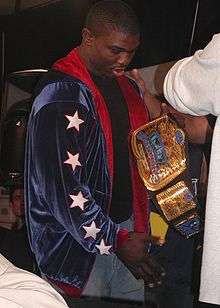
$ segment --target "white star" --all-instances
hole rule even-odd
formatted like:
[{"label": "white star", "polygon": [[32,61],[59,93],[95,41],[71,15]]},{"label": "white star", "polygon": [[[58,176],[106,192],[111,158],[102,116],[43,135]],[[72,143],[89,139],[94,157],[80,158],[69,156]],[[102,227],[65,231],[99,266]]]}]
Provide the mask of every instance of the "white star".
[{"label": "white star", "polygon": [[73,155],[67,151],[68,156],[69,158],[65,161],[64,162],[64,163],[69,164],[72,166],[73,171],[75,170],[76,166],[81,166],[80,162],[79,161],[79,154]]},{"label": "white star", "polygon": [[94,239],[96,239],[96,234],[102,229],[96,228],[96,225],[94,221],[93,221],[90,226],[86,227],[87,226],[83,227],[85,229],[86,233],[87,234],[83,237],[85,238],[92,237]]},{"label": "white star", "polygon": [[85,198],[84,199],[82,192],[80,192],[76,195],[70,195],[70,196],[73,201],[71,205],[70,204],[70,208],[78,207],[82,210],[84,210],[84,204],[89,200]]},{"label": "white star", "polygon": [[74,127],[78,132],[79,130],[79,125],[83,123],[84,121],[78,117],[78,112],[77,110],[73,116],[65,115],[65,116],[69,121],[69,123],[67,129],[72,128]]},{"label": "white star", "polygon": [[105,243],[103,239],[102,238],[100,245],[95,245],[99,250],[101,255],[105,254],[108,255],[110,254],[109,249],[113,246],[109,246],[105,245]]}]

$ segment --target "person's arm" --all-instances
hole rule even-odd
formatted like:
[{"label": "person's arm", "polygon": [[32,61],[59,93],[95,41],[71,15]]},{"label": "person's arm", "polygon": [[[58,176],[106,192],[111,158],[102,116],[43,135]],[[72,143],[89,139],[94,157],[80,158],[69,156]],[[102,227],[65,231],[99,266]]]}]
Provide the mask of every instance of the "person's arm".
[{"label": "person's arm", "polygon": [[218,103],[220,98],[219,92],[220,84],[220,34],[216,34],[209,44],[202,50],[198,50],[193,56],[178,61],[168,72],[165,78],[164,85],[164,94],[168,102],[176,109],[184,113],[187,113],[193,115],[204,115],[211,114],[217,116],[220,114],[220,104]]},{"label": "person's arm", "polygon": [[191,143],[198,144],[203,144],[206,142],[208,137],[209,139],[211,134],[212,136],[212,129],[209,124],[207,117],[203,116],[194,116],[186,114],[184,114],[176,110],[172,107],[168,105],[162,104],[162,109],[164,113],[169,113],[172,117],[185,132],[187,135],[188,139]]},{"label": "person's arm", "polygon": [[[37,110],[31,121],[32,125],[31,134],[32,146],[34,153],[34,167],[37,175],[39,192],[44,203],[48,210],[62,227],[86,250],[93,253],[109,254],[116,251],[118,235],[120,231],[119,225],[115,224],[102,209],[100,205],[106,197],[109,183],[101,182],[98,177],[100,169],[105,167],[100,163],[100,159],[105,160],[100,155],[101,148],[100,129],[94,114],[88,109],[87,101],[79,87],[76,86],[75,96],[71,97],[72,94],[70,85],[63,83],[56,83],[48,86],[44,89],[44,93],[50,93],[47,104]],[[46,100],[48,96],[42,96],[42,100]],[[65,87],[65,94],[61,93]]]},{"label": "person's arm", "polygon": [[199,117],[186,114],[180,112],[173,108],[173,107],[168,105],[165,99],[162,101],[151,94],[149,90],[148,90],[144,81],[137,69],[135,69],[130,72],[130,76],[134,79],[140,88],[141,92],[143,93],[143,97],[146,105],[149,111],[150,116],[151,120],[153,120],[158,117],[166,113],[170,114],[174,118],[181,128],[183,128],[186,133],[188,138],[190,142],[195,143],[201,144],[205,143],[208,133],[210,136],[210,131],[211,129],[208,122],[207,118],[204,116]]},{"label": "person's arm", "polygon": [[38,308],[42,307],[47,308],[61,308],[68,307],[63,298],[52,286],[41,278],[34,274],[16,267],[0,254],[0,269],[1,267],[0,276],[0,307],[17,307],[29,308],[30,306],[33,308]]}]

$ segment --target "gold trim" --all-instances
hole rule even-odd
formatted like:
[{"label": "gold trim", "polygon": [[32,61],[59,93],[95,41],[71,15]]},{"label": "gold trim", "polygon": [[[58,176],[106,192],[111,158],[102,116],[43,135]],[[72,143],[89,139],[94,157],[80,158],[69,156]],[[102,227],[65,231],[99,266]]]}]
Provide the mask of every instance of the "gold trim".
[{"label": "gold trim", "polygon": [[174,220],[187,212],[192,209],[196,208],[196,204],[193,198],[193,196],[188,187],[184,181],[181,181],[168,188],[157,195],[156,196],[157,201],[164,215],[168,221]]},{"label": "gold trim", "polygon": [[[185,137],[184,131],[178,128],[177,124],[166,115],[156,119],[147,124],[143,125],[133,132],[131,140],[131,144],[133,152],[137,160],[137,165],[139,173],[145,185],[149,190],[154,191],[161,189],[167,185],[179,175],[185,171],[187,167],[186,162]],[[144,148],[142,142],[138,140],[137,135],[141,130],[148,136],[155,131],[158,131],[162,139],[164,144],[164,148],[167,158],[167,163],[158,164],[156,165],[157,171],[152,164],[152,157],[148,156],[150,155]],[[181,132],[184,139],[183,144],[178,144],[175,140],[175,135],[177,131]]]}]

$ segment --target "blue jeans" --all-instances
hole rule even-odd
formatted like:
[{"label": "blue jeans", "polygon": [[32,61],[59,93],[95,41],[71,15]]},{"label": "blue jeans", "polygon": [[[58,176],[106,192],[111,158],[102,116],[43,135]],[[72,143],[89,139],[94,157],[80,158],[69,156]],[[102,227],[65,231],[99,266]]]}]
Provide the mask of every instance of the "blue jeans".
[{"label": "blue jeans", "polygon": [[[144,285],[143,280],[136,280],[136,279],[117,257],[115,254],[109,255],[111,256],[99,255],[97,257],[93,269],[91,273],[87,284],[84,290],[82,295],[92,297],[96,297],[100,298],[102,297],[111,298],[128,301],[143,302],[144,300]],[[133,230],[133,219],[131,218],[119,225],[123,228],[127,228],[129,230]]]},{"label": "blue jeans", "polygon": [[148,289],[146,291],[146,298],[156,303],[158,308],[193,308],[193,295],[191,289],[192,269],[193,253],[193,249],[194,239],[185,239],[172,228],[170,227],[167,235],[166,242],[163,247],[157,246],[152,246],[151,254],[160,265],[165,269],[166,275],[162,285],[154,290]]}]

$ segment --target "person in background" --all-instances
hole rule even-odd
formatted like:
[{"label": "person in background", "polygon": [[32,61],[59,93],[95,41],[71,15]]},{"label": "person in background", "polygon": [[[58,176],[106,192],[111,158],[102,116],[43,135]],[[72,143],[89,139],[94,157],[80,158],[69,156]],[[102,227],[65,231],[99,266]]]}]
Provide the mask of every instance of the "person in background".
[{"label": "person in background", "polygon": [[16,186],[11,186],[9,190],[9,199],[10,203],[9,204],[11,208],[13,214],[15,218],[15,220],[12,226],[12,229],[15,230],[20,230],[25,224],[25,217],[24,198],[24,190],[23,185],[14,185]]},{"label": "person in background", "polygon": [[[164,94],[169,103],[176,109],[182,112],[197,116],[211,114],[217,118],[214,129],[213,134],[209,172],[206,206],[205,220],[204,243],[202,263],[200,293],[200,301],[220,305],[220,240],[218,236],[220,232],[220,210],[219,206],[220,198],[219,192],[220,174],[220,157],[219,153],[220,139],[219,121],[220,109],[219,100],[220,96],[219,92],[220,86],[220,33],[214,35],[211,41],[203,50],[197,50],[193,56],[182,59],[175,64],[168,72],[164,82]],[[202,136],[202,127],[200,127],[201,133]]]},{"label": "person in background", "polygon": [[32,272],[36,272],[36,268],[34,258],[30,248],[25,220],[24,199],[24,189],[22,184],[18,184],[10,186],[9,191],[9,201],[10,201],[9,205],[14,215],[15,219],[11,230],[5,230],[5,231],[0,244],[0,251],[7,259],[18,267]]},{"label": "person in background", "polygon": [[35,255],[41,274],[55,285],[67,295],[73,297],[85,296],[144,302],[144,282],[152,287],[162,283],[164,271],[148,254],[148,202],[147,191],[138,174],[136,163],[130,153],[130,133],[149,120],[148,110],[134,82],[124,75],[126,68],[132,59],[140,41],[140,30],[138,20],[132,9],[123,1],[106,0],[95,3],[90,9],[82,33],[82,42],[65,57],[57,61],[36,88],[34,101],[28,124],[25,166],[25,179],[27,210],[27,218],[31,247]]}]

